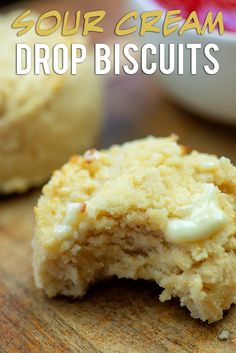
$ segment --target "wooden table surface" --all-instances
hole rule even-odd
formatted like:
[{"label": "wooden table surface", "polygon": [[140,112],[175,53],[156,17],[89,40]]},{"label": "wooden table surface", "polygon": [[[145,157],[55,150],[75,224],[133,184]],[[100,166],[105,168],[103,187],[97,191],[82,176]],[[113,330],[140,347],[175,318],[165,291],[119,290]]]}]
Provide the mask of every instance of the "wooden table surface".
[{"label": "wooden table surface", "polygon": [[[63,298],[47,299],[42,292],[34,287],[31,264],[32,253],[31,242],[34,230],[33,208],[41,191],[36,190],[22,196],[1,197],[0,202],[0,353],[63,353],[68,352],[85,353],[205,353],[236,352],[236,307],[232,308],[219,323],[210,325],[191,319],[187,311],[179,306],[178,299],[164,304],[158,301],[160,289],[156,284],[143,281],[113,280],[93,286],[83,300],[73,301]],[[140,74],[133,77],[119,77],[106,79],[106,121],[98,147],[106,147],[112,144],[149,135],[165,136],[173,132],[179,134],[181,141],[199,150],[228,156],[236,163],[236,128],[214,124],[181,109],[165,97],[153,78]],[[230,338],[226,341],[219,341],[218,334],[223,330],[230,330]]]}]

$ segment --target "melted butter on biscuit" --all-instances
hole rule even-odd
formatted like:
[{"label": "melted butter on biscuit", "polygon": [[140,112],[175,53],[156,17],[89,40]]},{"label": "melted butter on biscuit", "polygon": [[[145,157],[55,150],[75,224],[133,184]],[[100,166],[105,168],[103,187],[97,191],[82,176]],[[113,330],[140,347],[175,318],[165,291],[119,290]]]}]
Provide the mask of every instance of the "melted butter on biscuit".
[{"label": "melted butter on biscuit", "polygon": [[169,221],[167,228],[167,239],[172,242],[179,243],[189,242],[194,241],[198,241],[206,239],[222,229],[226,224],[227,219],[225,214],[221,209],[218,197],[218,190],[215,185],[211,184],[205,184],[203,192],[195,198],[189,208],[189,215],[184,219],[173,219]]},{"label": "melted butter on biscuit", "polygon": [[61,224],[57,224],[54,228],[54,234],[58,237],[63,237],[69,236],[73,229],[73,227],[76,223],[80,214],[84,213],[86,210],[86,205],[83,201],[83,203],[70,203],[67,207],[64,222]]}]

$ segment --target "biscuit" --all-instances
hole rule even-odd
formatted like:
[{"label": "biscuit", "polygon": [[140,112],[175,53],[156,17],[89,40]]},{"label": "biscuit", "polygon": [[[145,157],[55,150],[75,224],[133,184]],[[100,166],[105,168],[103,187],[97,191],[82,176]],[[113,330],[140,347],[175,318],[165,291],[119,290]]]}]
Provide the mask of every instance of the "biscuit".
[{"label": "biscuit", "polygon": [[16,43],[26,43],[32,48],[35,43],[45,43],[51,47],[58,43],[66,43],[70,40],[62,37],[58,32],[48,37],[37,37],[33,29],[22,37],[17,37],[15,30],[11,29],[11,24],[18,14],[14,12],[0,16],[0,125],[0,193],[22,192],[31,187],[39,185],[46,181],[50,176],[52,172],[66,162],[73,153],[82,153],[94,144],[102,124],[102,89],[100,80],[93,75],[93,62],[92,57],[89,53],[86,62],[80,65],[77,75],[66,74],[62,75],[51,74],[47,75],[35,75],[33,71],[26,75],[16,75],[15,59]]},{"label": "biscuit", "polygon": [[90,150],[83,156],[75,156],[60,170],[55,172],[51,180],[46,186],[35,210],[36,220],[36,231],[34,241],[34,258],[33,263],[36,286],[43,289],[50,298],[59,294],[75,297],[83,296],[91,284],[97,281],[115,276],[122,278],[153,280],[163,289],[159,299],[164,302],[178,296],[181,305],[188,308],[192,317],[211,322],[221,319],[225,310],[235,303],[236,285],[235,273],[236,269],[236,224],[235,220],[236,198],[236,169],[226,157],[221,158],[193,151],[189,153],[188,149],[178,144],[175,137],[165,138],[149,137],[145,139],[131,142],[102,151]]}]

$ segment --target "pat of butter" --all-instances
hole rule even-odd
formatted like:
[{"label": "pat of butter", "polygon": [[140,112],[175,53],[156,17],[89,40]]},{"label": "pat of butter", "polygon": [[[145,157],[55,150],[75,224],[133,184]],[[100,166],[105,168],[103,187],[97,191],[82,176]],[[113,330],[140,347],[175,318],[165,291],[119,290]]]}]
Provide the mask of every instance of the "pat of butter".
[{"label": "pat of butter", "polygon": [[71,231],[72,230],[70,226],[62,224],[58,224],[54,226],[54,234],[55,234],[57,238],[63,238],[70,235]]},{"label": "pat of butter", "polygon": [[66,225],[73,226],[76,222],[80,213],[82,213],[84,203],[70,203],[67,208],[66,215],[64,222]]},{"label": "pat of butter", "polygon": [[85,212],[86,208],[86,204],[84,203],[70,203],[67,207],[64,222],[61,224],[57,224],[54,228],[54,233],[57,237],[62,238],[67,236],[71,234],[72,233],[72,229],[76,222],[77,222],[79,214]]},{"label": "pat of butter", "polygon": [[219,162],[218,160],[214,161],[215,160],[208,160],[210,161],[206,161],[201,164],[201,166],[205,169],[210,170],[216,168],[218,166]]},{"label": "pat of butter", "polygon": [[196,198],[190,206],[189,210],[190,214],[184,219],[173,219],[169,221],[167,228],[167,239],[172,242],[179,243],[198,241],[206,239],[222,229],[226,224],[227,219],[225,213],[221,210],[218,198],[218,190],[214,184],[205,184],[204,191],[199,195]]}]

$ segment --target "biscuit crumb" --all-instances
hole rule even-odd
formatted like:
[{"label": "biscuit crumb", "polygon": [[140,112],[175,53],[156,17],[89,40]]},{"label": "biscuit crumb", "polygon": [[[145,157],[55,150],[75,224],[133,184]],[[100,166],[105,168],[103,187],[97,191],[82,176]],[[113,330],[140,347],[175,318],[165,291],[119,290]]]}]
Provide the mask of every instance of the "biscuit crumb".
[{"label": "biscuit crumb", "polygon": [[70,161],[69,159],[70,163],[75,164],[77,164],[79,160],[80,157],[77,155],[73,155],[72,157],[71,155]]},{"label": "biscuit crumb", "polygon": [[182,145],[181,147],[183,155],[187,155],[191,153],[192,152],[192,148],[190,146],[186,145]]},{"label": "biscuit crumb", "polygon": [[228,330],[224,330],[218,335],[218,339],[222,341],[227,340],[228,340],[229,336],[230,336],[230,332]]},{"label": "biscuit crumb", "polygon": [[80,213],[85,213],[87,208],[87,206],[85,202],[81,202],[83,203],[80,203],[80,208],[79,209]]},{"label": "biscuit crumb", "polygon": [[176,142],[179,140],[179,136],[175,133],[171,133],[170,136],[170,138]]},{"label": "biscuit crumb", "polygon": [[165,302],[171,300],[171,295],[167,292],[169,291],[163,290],[163,292],[159,295],[159,299],[161,302]]},{"label": "biscuit crumb", "polygon": [[84,155],[84,157],[85,161],[89,163],[99,159],[99,153],[96,149],[92,149],[87,151],[86,151]]}]

